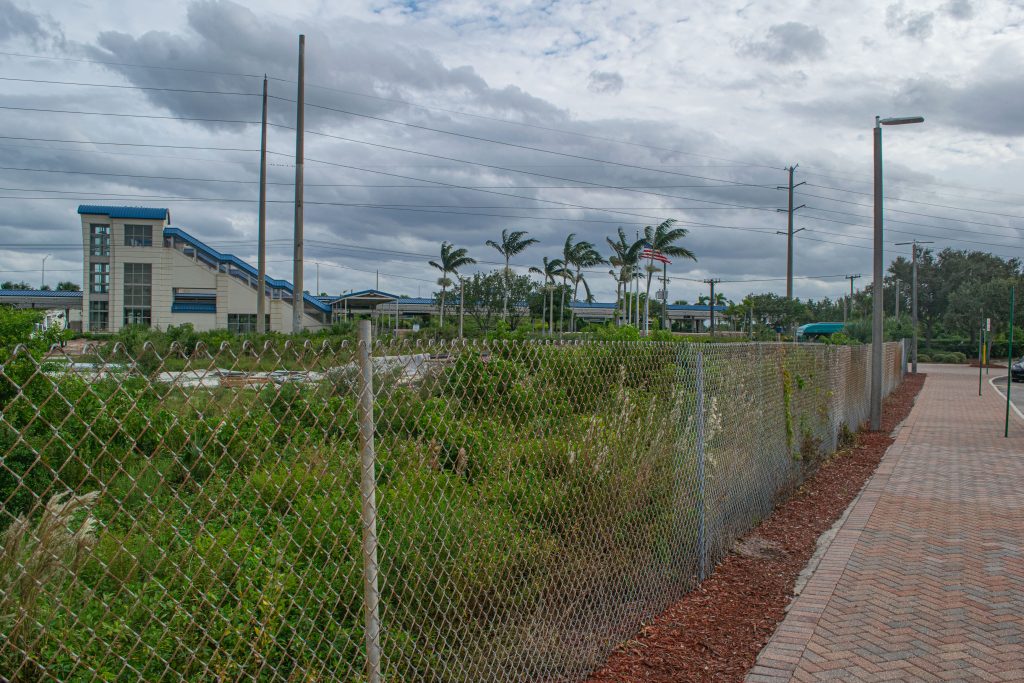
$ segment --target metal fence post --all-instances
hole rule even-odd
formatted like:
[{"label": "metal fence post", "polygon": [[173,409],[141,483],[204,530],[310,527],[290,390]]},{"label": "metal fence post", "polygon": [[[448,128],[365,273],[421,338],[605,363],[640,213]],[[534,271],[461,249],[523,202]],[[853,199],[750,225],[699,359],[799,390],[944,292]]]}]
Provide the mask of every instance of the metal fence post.
[{"label": "metal fence post", "polygon": [[361,461],[361,476],[360,480],[363,565],[365,628],[367,675],[369,683],[379,683],[381,679],[380,665],[381,655],[376,517],[377,513],[376,501],[375,454],[374,389],[371,356],[372,335],[371,320],[360,320],[358,334],[358,361],[360,374],[359,389],[359,433]]},{"label": "metal fence post", "polygon": [[704,380],[703,351],[698,350],[696,361],[696,435],[698,502],[698,548],[699,578],[702,582],[706,576],[707,556],[706,504],[705,459],[705,441]]}]

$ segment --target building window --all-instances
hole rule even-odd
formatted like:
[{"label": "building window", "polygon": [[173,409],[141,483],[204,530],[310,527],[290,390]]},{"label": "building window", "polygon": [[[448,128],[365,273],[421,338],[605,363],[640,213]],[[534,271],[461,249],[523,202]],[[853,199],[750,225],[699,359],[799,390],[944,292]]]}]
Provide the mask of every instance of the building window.
[{"label": "building window", "polygon": [[124,241],[125,246],[134,247],[148,247],[152,246],[152,225],[135,225],[125,224]]},{"label": "building window", "polygon": [[104,331],[108,329],[109,325],[109,306],[107,301],[90,301],[89,308],[89,331]]},{"label": "building window", "polygon": [[[227,317],[227,327],[229,332],[241,334],[256,332],[257,314],[233,314],[229,313]],[[265,314],[265,329],[270,330],[270,314]]]},{"label": "building window", "polygon": [[90,254],[93,256],[110,256],[110,224],[90,224]]},{"label": "building window", "polygon": [[93,293],[103,294],[108,293],[110,278],[110,263],[92,263],[90,277],[90,292]]},{"label": "building window", "polygon": [[216,289],[211,289],[173,288],[172,313],[216,313]]},{"label": "building window", "polygon": [[147,263],[125,263],[124,268],[124,325],[151,325],[152,265]]}]

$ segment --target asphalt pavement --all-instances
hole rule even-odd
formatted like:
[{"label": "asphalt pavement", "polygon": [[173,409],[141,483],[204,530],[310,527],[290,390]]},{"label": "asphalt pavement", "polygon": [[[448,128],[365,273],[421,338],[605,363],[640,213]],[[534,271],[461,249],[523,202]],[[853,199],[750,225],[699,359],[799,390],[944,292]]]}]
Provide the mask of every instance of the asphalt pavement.
[{"label": "asphalt pavement", "polygon": [[[994,388],[1005,401],[1006,388],[1007,382],[1006,369],[991,369],[989,375],[983,375],[983,390],[992,390],[988,387]],[[1011,405],[1016,408],[1019,415],[1024,419],[1024,383],[1014,382],[1010,393]]]}]

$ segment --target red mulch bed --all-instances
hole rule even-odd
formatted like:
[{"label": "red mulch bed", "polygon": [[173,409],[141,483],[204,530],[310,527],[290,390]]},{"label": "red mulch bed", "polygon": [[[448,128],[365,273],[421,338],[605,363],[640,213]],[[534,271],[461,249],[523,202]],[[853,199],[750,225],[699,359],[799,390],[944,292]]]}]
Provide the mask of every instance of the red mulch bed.
[{"label": "red mulch bed", "polygon": [[776,549],[770,553],[730,553],[707,580],[614,651],[602,668],[592,675],[587,683],[741,681],[785,614],[796,579],[814,553],[818,537],[834,524],[870,477],[893,440],[888,434],[908,415],[926,376],[908,374],[900,387],[884,401],[882,430],[878,432],[860,431],[854,444],[833,456],[746,538],[758,537],[756,543]]}]

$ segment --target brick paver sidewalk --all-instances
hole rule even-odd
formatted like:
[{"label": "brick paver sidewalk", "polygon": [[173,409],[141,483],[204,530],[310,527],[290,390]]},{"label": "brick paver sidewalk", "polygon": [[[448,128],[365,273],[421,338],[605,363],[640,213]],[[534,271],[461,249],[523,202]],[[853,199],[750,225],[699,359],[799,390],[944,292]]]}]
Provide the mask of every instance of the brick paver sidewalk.
[{"label": "brick paver sidewalk", "polygon": [[748,683],[790,681],[1024,681],[1024,423],[1011,413],[1010,439],[1002,438],[1004,403],[986,382],[982,398],[977,395],[977,370],[932,365],[923,370],[929,375],[915,407],[804,589],[747,676]]}]

